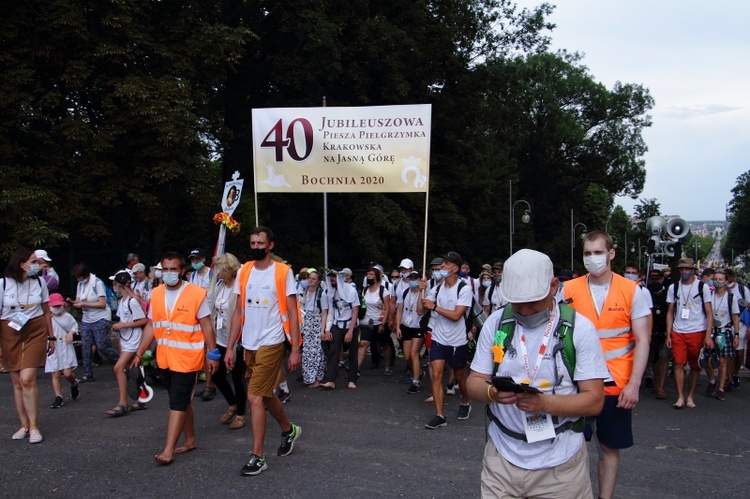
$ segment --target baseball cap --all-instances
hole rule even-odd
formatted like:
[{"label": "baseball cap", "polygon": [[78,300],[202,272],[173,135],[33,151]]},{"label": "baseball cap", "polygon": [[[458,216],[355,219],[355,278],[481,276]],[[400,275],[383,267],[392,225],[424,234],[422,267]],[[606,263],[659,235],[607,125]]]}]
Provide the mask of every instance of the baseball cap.
[{"label": "baseball cap", "polygon": [[460,267],[462,265],[463,261],[462,257],[457,252],[453,251],[449,251],[449,252],[443,255],[442,258],[445,261],[449,261],[447,262],[453,263]]},{"label": "baseball cap", "polygon": [[192,249],[189,255],[188,260],[191,258],[205,258],[205,255],[202,249],[198,248]]},{"label": "baseball cap", "polygon": [[436,257],[430,262],[430,266],[439,265],[441,265],[443,261],[444,260],[440,257]]},{"label": "baseball cap", "polygon": [[548,256],[538,251],[527,249],[521,249],[506,260],[504,267],[503,278],[500,285],[502,295],[511,303],[526,303],[538,301],[548,296],[550,292],[550,284],[554,276],[553,264]]},{"label": "baseball cap", "polygon": [[61,306],[65,303],[64,302],[62,295],[58,293],[54,293],[49,295],[49,306]]},{"label": "baseball cap", "polygon": [[122,285],[126,285],[132,280],[130,275],[128,271],[124,270],[118,270],[114,275],[109,277],[109,279],[114,281]]},{"label": "baseball cap", "polygon": [[417,278],[417,280],[420,276],[420,273],[416,270],[414,270],[410,272],[408,278],[411,279]]},{"label": "baseball cap", "polygon": [[135,264],[132,268],[133,273],[140,272],[145,272],[145,265],[142,263],[137,263],[139,264]]},{"label": "baseball cap", "polygon": [[38,259],[42,259],[48,262],[52,261],[50,257],[48,255],[47,251],[42,249],[38,249],[40,250],[35,250],[35,257]]},{"label": "baseball cap", "polygon": [[412,269],[414,268],[414,264],[412,260],[408,258],[404,258],[399,265],[399,268]]},{"label": "baseball cap", "polygon": [[504,266],[503,262],[498,261],[498,262],[493,263],[491,269],[496,269],[503,270],[503,266]]},{"label": "baseball cap", "polygon": [[353,274],[352,270],[349,268],[343,268],[341,271],[341,273],[349,277],[351,277]]}]

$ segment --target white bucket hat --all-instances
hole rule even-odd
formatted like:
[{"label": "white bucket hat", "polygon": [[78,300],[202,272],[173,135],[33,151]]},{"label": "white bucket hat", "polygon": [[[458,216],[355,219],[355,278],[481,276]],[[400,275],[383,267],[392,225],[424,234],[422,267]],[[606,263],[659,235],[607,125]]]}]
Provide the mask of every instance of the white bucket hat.
[{"label": "white bucket hat", "polygon": [[521,249],[505,261],[504,265],[503,278],[500,285],[503,297],[510,303],[526,303],[538,301],[548,296],[550,292],[550,284],[554,276],[553,264],[548,256],[540,252],[528,249]]}]

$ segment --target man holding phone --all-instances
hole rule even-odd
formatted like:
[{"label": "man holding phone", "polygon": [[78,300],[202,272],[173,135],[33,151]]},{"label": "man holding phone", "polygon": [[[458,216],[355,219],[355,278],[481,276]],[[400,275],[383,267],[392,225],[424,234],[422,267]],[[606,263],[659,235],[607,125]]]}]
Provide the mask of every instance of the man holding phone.
[{"label": "man holding phone", "polygon": [[[505,262],[501,291],[512,309],[500,309],[489,317],[480,335],[468,383],[470,398],[488,403],[489,439],[484,454],[481,489],[483,497],[590,497],[592,493],[589,471],[589,462],[582,432],[581,418],[600,413],[604,400],[603,381],[609,375],[596,331],[592,323],[582,315],[565,310],[573,320],[566,334],[572,335],[572,346],[576,354],[574,367],[562,358],[563,344],[560,325],[565,305],[554,300],[559,284],[549,257],[537,251],[521,249]],[[495,381],[501,390],[491,384],[494,377],[507,379]]]}]

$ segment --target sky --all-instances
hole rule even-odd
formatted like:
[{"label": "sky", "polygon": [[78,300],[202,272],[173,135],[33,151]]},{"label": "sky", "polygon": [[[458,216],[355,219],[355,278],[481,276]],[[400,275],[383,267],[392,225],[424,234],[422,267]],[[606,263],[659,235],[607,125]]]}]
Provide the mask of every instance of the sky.
[{"label": "sky", "polygon": [[[710,2],[686,0],[550,0],[556,7],[549,20],[557,26],[551,33],[553,51],[564,49],[585,55],[581,62],[595,79],[611,89],[615,82],[643,84],[649,90],[656,103],[651,111],[652,126],[644,130],[643,136],[649,150],[644,157],[647,173],[645,185],[638,199],[655,198],[660,204],[662,216],[679,216],[687,220],[723,220],[738,176],[750,169],[750,160],[746,159],[750,150],[750,32],[746,25],[750,15],[750,2],[743,0],[715,0]],[[631,215],[638,200],[620,197],[615,200]],[[519,7],[532,8],[542,2],[533,0],[517,0]]]}]

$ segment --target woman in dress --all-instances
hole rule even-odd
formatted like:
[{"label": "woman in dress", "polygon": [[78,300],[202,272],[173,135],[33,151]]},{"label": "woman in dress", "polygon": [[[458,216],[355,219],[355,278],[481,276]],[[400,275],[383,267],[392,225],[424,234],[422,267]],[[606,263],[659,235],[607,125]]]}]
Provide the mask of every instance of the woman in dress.
[{"label": "woman in dress", "polygon": [[300,302],[302,313],[302,326],[303,344],[302,359],[303,381],[309,388],[316,388],[320,386],[325,375],[326,365],[326,359],[322,347],[322,340],[331,341],[333,337],[323,338],[328,311],[328,300],[327,295],[321,284],[323,277],[316,269],[309,272],[307,289],[300,294]]},{"label": "woman in dress", "polygon": [[21,426],[12,436],[12,440],[21,440],[28,437],[31,444],[40,443],[43,439],[38,423],[39,395],[36,379],[38,368],[45,366],[47,355],[54,353],[55,341],[49,305],[49,293],[45,282],[39,277],[40,264],[33,251],[22,247],[12,255],[4,272],[2,283],[2,312],[0,316],[0,350],[3,364],[10,373],[14,392],[14,399]]},{"label": "woman in dress", "polygon": [[218,280],[213,295],[214,322],[217,346],[222,356],[217,371],[212,375],[212,379],[229,406],[227,410],[219,420],[221,424],[229,424],[229,429],[240,429],[246,425],[246,400],[244,380],[245,367],[241,341],[237,342],[234,368],[231,374],[232,383],[228,383],[226,365],[223,361],[226,351],[230,321],[236,305],[237,295],[233,294],[233,290],[237,273],[241,266],[239,261],[231,252],[213,258],[213,268]]}]

